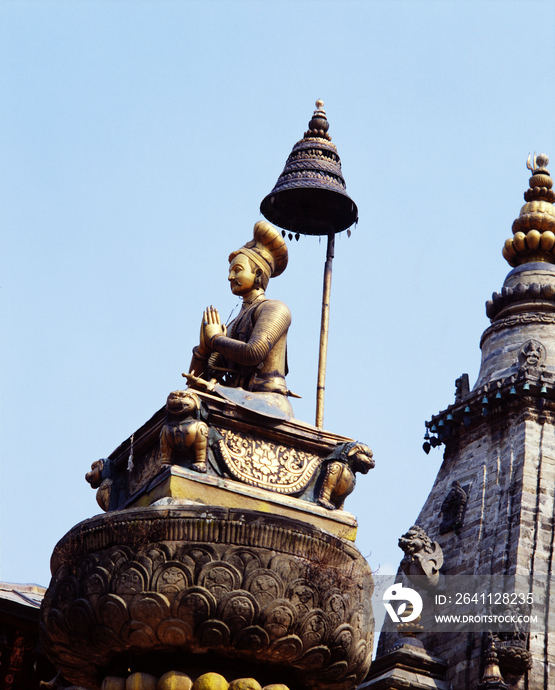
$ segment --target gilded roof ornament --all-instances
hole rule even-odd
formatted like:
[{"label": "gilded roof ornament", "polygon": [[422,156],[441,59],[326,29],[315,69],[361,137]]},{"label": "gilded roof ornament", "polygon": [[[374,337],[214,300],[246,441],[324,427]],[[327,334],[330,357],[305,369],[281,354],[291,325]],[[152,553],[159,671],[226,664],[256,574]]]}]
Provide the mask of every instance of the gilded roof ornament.
[{"label": "gilded roof ornament", "polygon": [[555,263],[555,215],[553,181],[547,168],[549,161],[547,154],[534,154],[533,158],[529,154],[526,167],[533,173],[529,181],[529,188],[524,194],[525,204],[521,209],[519,216],[512,225],[513,237],[506,241],[503,250],[503,256],[512,267],[531,262],[539,262]]},{"label": "gilded roof ornament", "polygon": [[480,682],[477,686],[479,690],[483,690],[495,688],[501,690],[508,688],[509,686],[505,683],[500,671],[498,659],[495,644],[492,637],[490,637],[488,650],[486,656],[484,673],[483,674]]}]

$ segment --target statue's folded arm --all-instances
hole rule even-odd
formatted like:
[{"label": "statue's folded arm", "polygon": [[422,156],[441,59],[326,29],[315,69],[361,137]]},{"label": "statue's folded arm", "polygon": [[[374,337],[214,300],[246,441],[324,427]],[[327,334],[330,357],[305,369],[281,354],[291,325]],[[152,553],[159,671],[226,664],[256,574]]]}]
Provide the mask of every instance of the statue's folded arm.
[{"label": "statue's folded arm", "polygon": [[254,366],[263,362],[272,349],[287,332],[291,322],[291,315],[287,306],[282,302],[275,300],[267,300],[260,305],[255,316],[256,322],[251,335],[246,343],[238,340],[224,336],[217,336],[212,339],[211,346],[213,350],[221,354],[227,359],[243,366]]}]

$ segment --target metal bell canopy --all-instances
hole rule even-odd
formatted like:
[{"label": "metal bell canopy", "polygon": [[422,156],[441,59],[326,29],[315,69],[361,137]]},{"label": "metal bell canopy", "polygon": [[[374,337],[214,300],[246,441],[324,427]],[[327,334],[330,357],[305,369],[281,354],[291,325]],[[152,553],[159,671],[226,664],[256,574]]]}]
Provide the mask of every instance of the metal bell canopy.
[{"label": "metal bell canopy", "polygon": [[271,222],[292,232],[308,235],[327,235],[345,230],[359,220],[357,206],[347,194],[345,181],[342,174],[340,158],[328,132],[329,126],[322,100],[317,100],[314,113],[302,140],[296,143],[274,188],[263,200],[260,207],[262,214]]},{"label": "metal bell canopy", "polygon": [[315,111],[302,140],[296,143],[272,192],[265,197],[260,206],[261,213],[271,222],[294,233],[327,236],[327,253],[324,274],[316,407],[316,426],[323,429],[324,401],[332,269],[334,254],[335,234],[348,228],[358,220],[357,206],[347,194],[339,156],[328,132],[329,125],[322,100],[317,100]]}]

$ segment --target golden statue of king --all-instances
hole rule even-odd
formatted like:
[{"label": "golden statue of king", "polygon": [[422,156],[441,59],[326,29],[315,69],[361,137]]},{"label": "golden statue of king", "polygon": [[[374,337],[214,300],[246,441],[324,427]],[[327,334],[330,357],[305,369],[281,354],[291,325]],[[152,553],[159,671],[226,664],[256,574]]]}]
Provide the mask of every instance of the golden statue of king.
[{"label": "golden statue of king", "polygon": [[[291,321],[291,314],[284,302],[266,299],[265,290],[270,278],[279,275],[285,270],[288,260],[287,246],[277,229],[265,221],[258,221],[254,227],[253,239],[229,255],[229,280],[232,293],[243,298],[240,313],[227,327],[222,323],[217,309],[211,306],[204,311],[200,332],[200,343],[193,350],[190,372],[193,376],[216,381],[225,387],[240,388],[246,391],[284,396],[290,395],[285,379],[288,372],[287,361],[287,334]],[[289,401],[284,397],[278,407],[290,411]]]},{"label": "golden statue of king", "polygon": [[[289,256],[281,232],[265,221],[259,221],[249,241],[230,255],[228,277],[232,293],[243,299],[238,317],[224,325],[216,308],[208,307],[204,312],[199,337],[186,378],[190,388],[170,392],[166,404],[107,457],[94,462],[86,477],[106,515],[96,516],[77,525],[57,544],[51,560],[53,578],[41,609],[41,647],[61,674],[47,686],[57,687],[60,677],[75,690],[174,688],[198,690],[353,690],[367,677],[373,645],[372,570],[353,543],[357,527],[356,518],[342,508],[355,486],[356,473],[366,474],[374,465],[372,450],[362,443],[323,429],[321,412],[316,427],[294,418],[287,382],[287,336],[292,317],[286,305],[264,295],[270,278],[284,273]],[[356,220],[357,208],[346,194],[338,154],[329,137],[323,104],[320,100],[303,140],[296,144],[277,185],[261,206],[262,214],[285,229],[328,236],[318,388],[322,404],[333,237]]]}]

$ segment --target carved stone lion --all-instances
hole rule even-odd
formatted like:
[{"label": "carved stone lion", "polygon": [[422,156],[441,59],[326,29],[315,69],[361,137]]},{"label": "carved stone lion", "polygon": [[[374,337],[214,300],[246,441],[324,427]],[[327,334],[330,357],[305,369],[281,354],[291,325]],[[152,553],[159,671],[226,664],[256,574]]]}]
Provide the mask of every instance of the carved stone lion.
[{"label": "carved stone lion", "polygon": [[101,459],[92,463],[90,472],[86,473],[85,477],[86,481],[90,484],[92,489],[98,489],[96,496],[97,504],[105,511],[109,511],[110,497],[113,484],[113,480],[106,475],[106,467],[110,461]]},{"label": "carved stone lion", "polygon": [[436,589],[440,583],[440,570],[443,564],[443,552],[438,542],[432,541],[421,527],[414,525],[399,540],[398,545],[404,551],[405,555],[400,564],[401,569],[412,583],[423,589]]},{"label": "carved stone lion", "polygon": [[372,450],[367,445],[357,442],[341,444],[324,463],[324,476],[317,500],[320,505],[331,510],[342,509],[346,498],[354,490],[356,482],[355,472],[365,474],[375,466]]},{"label": "carved stone lion", "polygon": [[199,397],[191,390],[179,390],[173,392],[168,396],[166,406],[167,413],[166,420],[160,434],[160,461],[162,465],[180,464],[192,452],[194,456],[194,461],[190,463],[190,468],[198,472],[206,473],[207,467],[206,463],[209,429],[208,425],[199,419],[201,406]]}]

